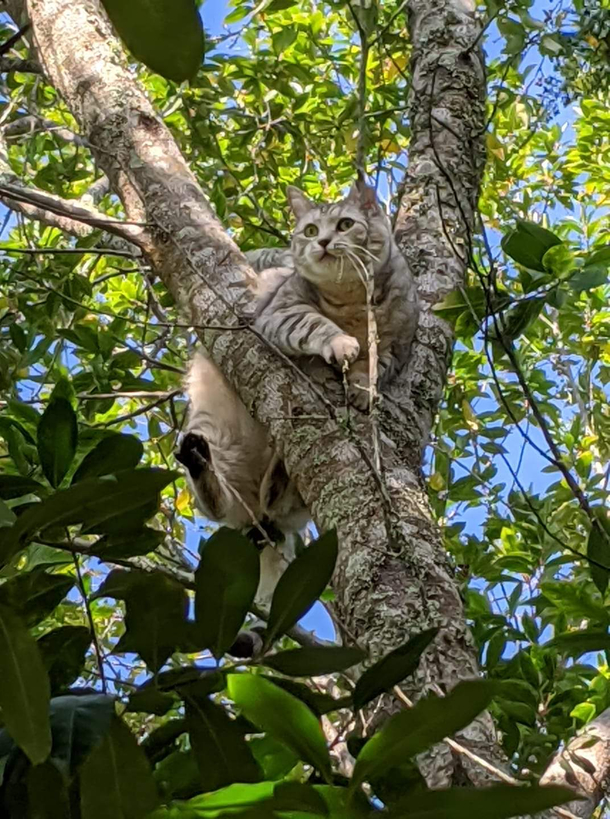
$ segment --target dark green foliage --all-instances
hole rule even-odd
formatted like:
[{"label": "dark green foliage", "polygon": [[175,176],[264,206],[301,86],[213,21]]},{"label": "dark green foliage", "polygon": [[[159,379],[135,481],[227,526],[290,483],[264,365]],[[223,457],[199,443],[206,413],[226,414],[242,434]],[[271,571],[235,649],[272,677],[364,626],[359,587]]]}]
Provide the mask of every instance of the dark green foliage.
[{"label": "dark green foliage", "polygon": [[389,691],[417,669],[421,656],[439,632],[436,627],[414,636],[405,644],[395,649],[364,672],[357,682],[353,694],[354,708],[359,709],[365,705],[380,694]]},{"label": "dark green foliage", "polygon": [[195,615],[198,639],[201,648],[209,648],[214,656],[220,659],[231,646],[251,606],[259,583],[260,565],[258,550],[249,539],[236,531],[223,527],[200,545],[200,561],[195,576],[196,591],[195,600]]},{"label": "dark green foliage", "polygon": [[73,683],[79,675],[83,668],[86,654],[91,644],[92,636],[88,626],[72,626],[66,625],[48,632],[38,639],[37,642],[41,657],[48,674],[52,694],[57,692]]},{"label": "dark green foliage", "polygon": [[126,819],[143,819],[158,805],[158,798],[153,778],[146,756],[138,746],[134,737],[124,723],[116,717],[112,717],[110,728],[101,742],[88,757],[81,770],[81,811],[82,819],[107,819],[111,816],[120,816]]},{"label": "dark green foliage", "polygon": [[0,690],[0,705],[6,730],[34,764],[44,762],[51,748],[51,736],[48,713],[50,696],[49,681],[36,643],[19,617],[4,604],[0,604]]},{"label": "dark green foliage", "polygon": [[85,457],[76,471],[72,480],[73,484],[85,478],[97,477],[117,473],[124,469],[131,469],[137,466],[143,454],[144,449],[141,442],[136,436],[121,434],[111,434],[100,441]]},{"label": "dark green foliage", "polygon": [[290,748],[304,761],[308,762],[328,778],[330,771],[330,761],[323,733],[317,720],[309,709],[294,697],[258,676],[244,674],[240,675],[233,674],[228,676],[228,692],[245,716],[261,729],[268,732]]},{"label": "dark green foliage", "polygon": [[203,30],[195,0],[131,0],[128,5],[118,0],[103,0],[103,4],[119,34],[135,57],[160,74],[177,82],[193,78],[202,61],[204,45]]},{"label": "dark green foliage", "polygon": [[256,782],[261,780],[261,771],[243,734],[235,720],[230,719],[223,707],[217,705],[207,698],[186,694],[186,725],[191,741],[193,752],[199,768],[201,786],[203,791],[213,791],[237,781],[244,782]]},{"label": "dark green foliage", "polygon": [[299,676],[303,677],[316,676],[342,671],[363,661],[366,656],[360,649],[333,647],[316,647],[290,650],[267,656],[264,662],[266,666],[289,676]]},{"label": "dark green foliage", "polygon": [[69,401],[61,397],[55,397],[49,403],[38,425],[38,453],[43,472],[46,477],[53,487],[57,487],[62,481],[71,465],[76,449],[78,437],[78,431],[76,415]]},{"label": "dark green foliage", "polygon": [[282,634],[307,613],[314,603],[321,595],[332,576],[338,553],[337,533],[333,530],[323,535],[317,540],[311,543],[308,548],[291,563],[280,579],[273,595],[265,641],[270,644],[275,637]]}]

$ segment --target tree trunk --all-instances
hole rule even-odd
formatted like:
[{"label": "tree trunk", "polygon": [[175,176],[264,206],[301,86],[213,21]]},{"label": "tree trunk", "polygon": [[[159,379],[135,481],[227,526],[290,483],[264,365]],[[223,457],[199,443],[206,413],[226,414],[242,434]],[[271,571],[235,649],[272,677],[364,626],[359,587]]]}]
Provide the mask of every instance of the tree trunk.
[{"label": "tree trunk", "polygon": [[[477,45],[480,29],[472,7],[457,0],[412,0],[408,5],[413,48],[412,145],[398,224],[401,244],[416,274],[424,308],[410,369],[392,388],[380,417],[382,468],[375,466],[372,424],[365,417],[345,419],[330,398],[341,394],[333,374],[318,364],[306,375],[239,323],[251,307],[247,284],[253,274],[244,257],[220,225],[171,136],[131,74],[97,0],[7,0],[15,22],[30,18],[37,56],[50,83],[59,91],[77,120],[99,166],[124,204],[127,219],[143,224],[128,237],[141,248],[185,315],[255,417],[265,424],[321,531],[337,526],[341,552],[334,581],[338,619],[346,641],[356,640],[377,657],[428,626],[441,625],[441,632],[405,691],[415,699],[433,685],[448,690],[459,680],[477,675],[478,669],[454,575],[430,511],[420,471],[421,454],[442,392],[451,345],[451,333],[429,310],[438,297],[462,282],[465,261],[457,254],[472,234],[481,168],[485,102],[482,61]],[[428,759],[425,773],[432,787],[469,780],[477,785],[492,778],[485,770],[442,744]],[[489,761],[502,759],[489,716],[483,715],[459,739]],[[388,696],[385,714],[395,706]]]}]

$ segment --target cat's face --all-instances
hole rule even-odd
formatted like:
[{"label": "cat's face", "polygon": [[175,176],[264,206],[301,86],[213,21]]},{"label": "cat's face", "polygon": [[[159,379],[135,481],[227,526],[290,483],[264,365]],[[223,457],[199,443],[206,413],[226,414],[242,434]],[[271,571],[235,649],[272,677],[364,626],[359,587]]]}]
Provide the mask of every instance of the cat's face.
[{"label": "cat's face", "polygon": [[292,240],[292,251],[299,273],[314,284],[349,282],[362,279],[365,274],[364,264],[367,268],[371,262],[376,270],[386,262],[390,252],[391,230],[389,221],[377,202],[374,190],[358,181],[345,199],[333,204],[318,204],[311,202],[299,189],[289,186],[287,190],[288,200],[297,220]]}]

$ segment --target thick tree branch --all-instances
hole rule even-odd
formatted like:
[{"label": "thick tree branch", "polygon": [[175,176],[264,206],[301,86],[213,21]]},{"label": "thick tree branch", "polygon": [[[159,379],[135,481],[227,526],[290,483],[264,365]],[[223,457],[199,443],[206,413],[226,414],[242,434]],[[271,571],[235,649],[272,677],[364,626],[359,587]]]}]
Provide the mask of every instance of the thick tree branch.
[{"label": "thick tree branch", "polygon": [[409,119],[411,130],[408,167],[401,188],[402,198],[396,222],[400,245],[418,281],[418,288],[424,308],[409,373],[408,386],[414,408],[420,420],[425,444],[443,391],[453,341],[451,328],[431,311],[432,305],[464,282],[466,251],[473,237],[480,181],[485,159],[485,69],[480,43],[482,26],[475,16],[475,4],[471,1],[446,0],[432,5],[429,0],[411,0],[408,4],[409,25],[413,50],[410,68],[412,78],[409,101]]}]

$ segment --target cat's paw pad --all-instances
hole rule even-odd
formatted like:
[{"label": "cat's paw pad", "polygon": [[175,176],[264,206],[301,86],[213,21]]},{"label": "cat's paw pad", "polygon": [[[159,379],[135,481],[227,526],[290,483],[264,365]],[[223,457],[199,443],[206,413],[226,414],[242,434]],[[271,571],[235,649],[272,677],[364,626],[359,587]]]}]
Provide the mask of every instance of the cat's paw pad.
[{"label": "cat's paw pad", "polygon": [[359,374],[354,377],[349,379],[349,383],[347,396],[349,403],[359,410],[364,411],[368,410],[370,400],[369,381],[368,377],[364,374]]},{"label": "cat's paw pad", "polygon": [[334,337],[326,346],[323,352],[323,356],[327,363],[337,363],[341,365],[346,361],[350,363],[356,360],[360,352],[360,346],[357,340],[351,336],[344,334]]},{"label": "cat's paw pad", "polygon": [[197,478],[206,466],[210,459],[210,451],[207,442],[203,436],[194,432],[189,432],[183,438],[179,448],[174,454],[175,458],[186,467],[193,478]]}]

